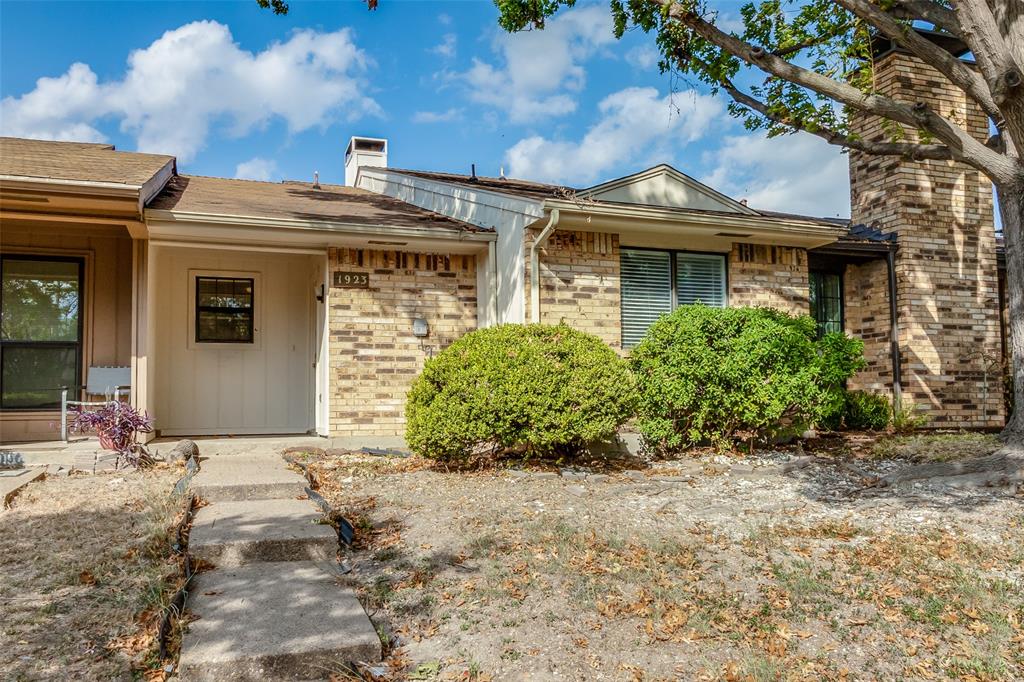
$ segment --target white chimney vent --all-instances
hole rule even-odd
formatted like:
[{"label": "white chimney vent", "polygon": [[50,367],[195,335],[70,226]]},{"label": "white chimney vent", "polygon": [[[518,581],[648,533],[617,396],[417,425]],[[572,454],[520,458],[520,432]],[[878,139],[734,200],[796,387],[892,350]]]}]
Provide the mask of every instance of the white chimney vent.
[{"label": "white chimney vent", "polygon": [[388,144],[386,139],[355,136],[351,137],[346,150],[344,163],[345,167],[345,186],[355,186],[359,168],[368,166],[382,168],[387,167],[387,148]]}]

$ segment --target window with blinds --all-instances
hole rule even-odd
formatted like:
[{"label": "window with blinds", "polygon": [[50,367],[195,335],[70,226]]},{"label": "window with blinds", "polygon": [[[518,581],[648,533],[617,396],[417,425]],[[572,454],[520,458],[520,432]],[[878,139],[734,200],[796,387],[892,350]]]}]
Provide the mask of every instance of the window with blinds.
[{"label": "window with blinds", "polygon": [[620,254],[622,344],[626,349],[637,345],[657,318],[680,305],[699,303],[722,308],[727,304],[726,283],[726,261],[724,255],[642,249],[621,249]]}]

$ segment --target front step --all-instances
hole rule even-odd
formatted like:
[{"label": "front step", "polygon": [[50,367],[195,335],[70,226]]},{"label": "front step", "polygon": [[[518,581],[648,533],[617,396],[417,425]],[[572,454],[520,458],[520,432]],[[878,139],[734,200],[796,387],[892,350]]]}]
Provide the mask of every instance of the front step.
[{"label": "front step", "polygon": [[338,585],[334,577],[310,562],[258,563],[199,574],[190,594],[189,609],[199,618],[190,624],[179,662],[179,673],[182,679],[199,681],[289,679],[325,679],[333,672],[342,673],[349,662],[375,662],[381,659],[381,643],[371,623],[351,590]]},{"label": "front step", "polygon": [[335,559],[338,548],[338,535],[332,527],[322,522],[322,517],[308,500],[284,499],[269,499],[234,502],[216,502],[197,511],[189,537],[189,549],[194,555],[219,567],[235,567],[254,562],[272,562],[302,560],[322,561]]},{"label": "front step", "polygon": [[267,499],[294,499],[303,495],[307,480],[301,475],[287,468],[287,463],[279,456],[256,456],[234,455],[214,457],[202,460],[200,472],[193,479],[191,487],[201,497],[209,502]]}]

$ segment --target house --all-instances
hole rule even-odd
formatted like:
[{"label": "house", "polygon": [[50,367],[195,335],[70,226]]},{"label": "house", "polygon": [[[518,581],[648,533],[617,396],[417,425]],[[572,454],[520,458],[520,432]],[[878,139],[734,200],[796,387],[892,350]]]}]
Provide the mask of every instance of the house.
[{"label": "house", "polygon": [[[55,438],[59,386],[81,384],[90,365],[132,366],[131,402],[154,415],[161,435],[315,433],[361,444],[394,442],[402,437],[404,394],[426,359],[474,328],[502,322],[564,322],[597,335],[626,354],[657,316],[692,300],[712,305],[767,305],[815,316],[822,331],[841,331],[863,338],[869,365],[850,385],[891,396],[917,408],[932,426],[999,427],[1005,419],[1001,363],[1005,351],[1004,286],[989,183],[980,173],[954,163],[850,156],[853,220],[833,220],[756,210],[664,165],[587,188],[567,188],[507,178],[389,168],[387,140],[353,137],[345,151],[345,186],[305,182],[268,183],[178,174],[172,157],[118,151],[107,145],[0,139],[0,233],[3,333],[0,348],[0,436],[5,442]],[[976,106],[909,55],[891,49],[878,57],[880,85],[897,99],[927,98],[942,111],[952,108],[983,139],[988,125]],[[867,139],[885,134],[875,120],[853,122]]]}]

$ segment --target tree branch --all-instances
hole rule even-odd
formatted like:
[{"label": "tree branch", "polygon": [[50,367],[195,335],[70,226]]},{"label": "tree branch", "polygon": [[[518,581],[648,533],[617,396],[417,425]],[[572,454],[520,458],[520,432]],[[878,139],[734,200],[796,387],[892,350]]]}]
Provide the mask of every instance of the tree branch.
[{"label": "tree branch", "polygon": [[819,93],[854,109],[895,121],[914,128],[923,128],[943,142],[962,158],[964,162],[984,172],[999,183],[1015,177],[1017,168],[1014,161],[988,148],[965,131],[938,115],[923,104],[912,106],[882,95],[864,93],[855,87],[791,63],[722,31],[696,13],[676,4],[674,0],[650,0],[667,9],[668,18],[688,28],[708,42],[771,75]]},{"label": "tree branch", "polygon": [[889,12],[897,18],[902,19],[927,21],[937,27],[957,36],[961,33],[960,23],[955,12],[930,0],[895,0],[894,8]]},{"label": "tree branch", "polygon": [[765,103],[736,88],[732,82],[727,80],[719,83],[736,102],[761,114],[770,120],[798,131],[808,132],[821,138],[831,144],[879,156],[898,156],[913,160],[953,160],[956,156],[951,149],[944,145],[929,145],[913,143],[889,143],[875,142],[853,138],[823,126],[809,127],[802,121],[781,116],[772,111]]},{"label": "tree branch", "polygon": [[972,52],[991,91],[993,98],[1001,113],[996,122],[1005,120],[1012,136],[1018,140],[1024,140],[1024,123],[1020,120],[1024,107],[1024,75],[1021,70],[1021,65],[1017,63],[998,26],[995,18],[986,0],[959,0],[956,6],[962,27],[962,38]]},{"label": "tree branch", "polygon": [[832,0],[837,4],[864,20],[945,75],[952,83],[963,90],[980,105],[987,115],[996,120],[1002,119],[1002,114],[993,99],[985,79],[969,66],[933,42],[925,38],[911,27],[898,21],[867,0]]}]

